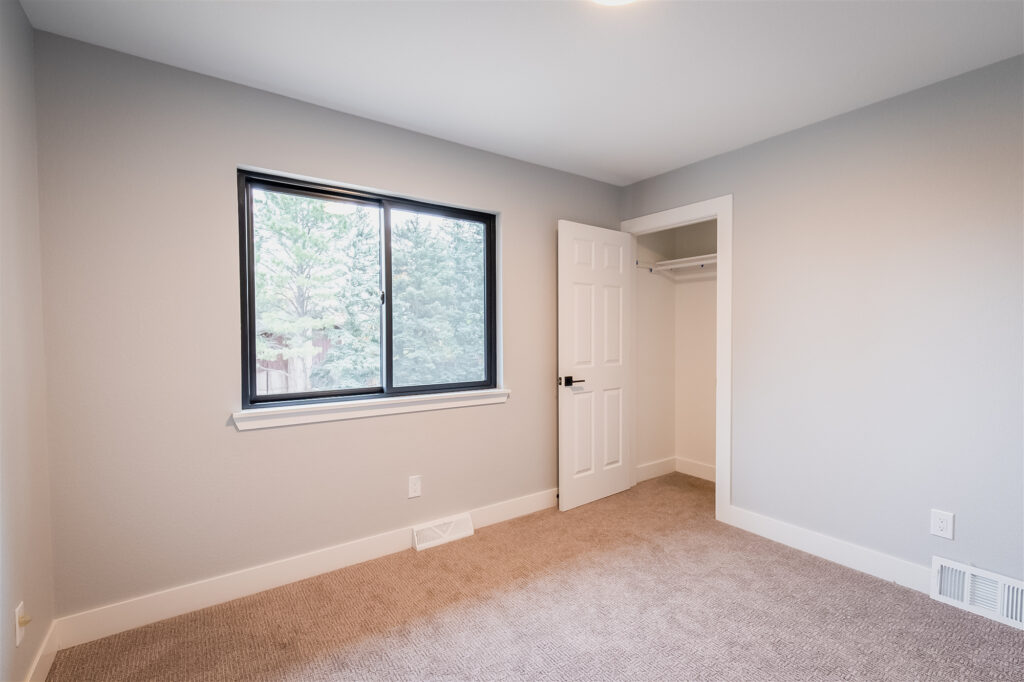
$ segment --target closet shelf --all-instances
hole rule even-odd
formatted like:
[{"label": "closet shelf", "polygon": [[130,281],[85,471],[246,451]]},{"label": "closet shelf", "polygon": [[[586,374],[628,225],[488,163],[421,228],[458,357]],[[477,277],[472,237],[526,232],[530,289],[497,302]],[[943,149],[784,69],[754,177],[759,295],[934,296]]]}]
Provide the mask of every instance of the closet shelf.
[{"label": "closet shelf", "polygon": [[638,259],[636,262],[636,267],[646,269],[650,272],[672,271],[695,268],[702,269],[706,266],[716,264],[717,260],[717,254],[713,253],[693,257],[660,261],[653,263],[641,263]]}]

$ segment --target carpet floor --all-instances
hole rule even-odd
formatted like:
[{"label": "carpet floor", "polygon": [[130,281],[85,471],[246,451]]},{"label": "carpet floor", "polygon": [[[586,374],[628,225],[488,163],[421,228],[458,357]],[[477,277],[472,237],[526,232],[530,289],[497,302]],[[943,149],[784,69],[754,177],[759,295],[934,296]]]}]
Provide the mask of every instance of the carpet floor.
[{"label": "carpet floor", "polygon": [[276,681],[393,680],[1024,680],[1024,633],[942,604],[923,595],[715,522],[713,484],[679,474],[671,474],[569,512],[544,511],[478,530],[473,537],[420,552],[410,550],[60,651],[47,680],[272,680]]}]

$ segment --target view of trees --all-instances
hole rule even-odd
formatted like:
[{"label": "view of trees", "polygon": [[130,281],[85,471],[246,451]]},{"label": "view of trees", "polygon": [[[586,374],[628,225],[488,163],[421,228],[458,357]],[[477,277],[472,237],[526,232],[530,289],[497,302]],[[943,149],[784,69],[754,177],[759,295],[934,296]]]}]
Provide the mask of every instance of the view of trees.
[{"label": "view of trees", "polygon": [[[257,395],[378,387],[382,385],[381,208],[376,205],[253,189],[257,387]],[[397,209],[392,211],[392,261],[394,349],[394,384],[400,386],[477,381],[485,379],[486,289],[485,226],[480,223]]]},{"label": "view of trees", "polygon": [[392,228],[392,268],[394,347],[394,385],[403,386],[481,381],[486,378],[485,352],[486,302],[485,226],[481,223],[394,209],[391,214]]},{"label": "view of trees", "polygon": [[263,190],[253,190],[257,379],[257,391],[259,395],[381,386],[381,305],[380,208],[374,205],[335,201]]}]

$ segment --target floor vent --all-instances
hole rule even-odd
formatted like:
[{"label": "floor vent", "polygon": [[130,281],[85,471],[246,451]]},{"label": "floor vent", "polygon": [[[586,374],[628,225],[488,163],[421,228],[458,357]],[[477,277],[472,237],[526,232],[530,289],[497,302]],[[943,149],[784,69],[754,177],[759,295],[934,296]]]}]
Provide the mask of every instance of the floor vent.
[{"label": "floor vent", "polygon": [[1024,582],[1012,579],[984,570],[938,557],[933,557],[931,596],[935,599],[1012,626],[1024,630]]},{"label": "floor vent", "polygon": [[1003,594],[1001,614],[1004,619],[1013,624],[1024,629],[1024,586],[1007,583],[1003,585]]},{"label": "floor vent", "polygon": [[414,545],[417,550],[421,550],[473,535],[474,531],[472,519],[469,513],[465,513],[441,519],[413,527],[413,533]]}]

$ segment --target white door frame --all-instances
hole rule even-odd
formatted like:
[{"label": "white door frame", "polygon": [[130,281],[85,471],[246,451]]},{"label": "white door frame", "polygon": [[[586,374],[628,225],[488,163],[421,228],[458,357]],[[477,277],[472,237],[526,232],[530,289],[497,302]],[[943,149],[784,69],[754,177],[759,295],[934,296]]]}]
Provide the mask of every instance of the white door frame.
[{"label": "white door frame", "polygon": [[[619,230],[637,236],[679,227],[713,219],[717,219],[716,338],[716,453],[715,460],[716,519],[725,521],[731,506],[732,401],[732,266],[733,196],[730,194],[627,220],[621,222]],[[632,451],[636,452],[636,427],[634,423]],[[638,330],[634,327],[633,350],[637,349],[636,336]],[[632,412],[635,421],[635,392]]]}]

